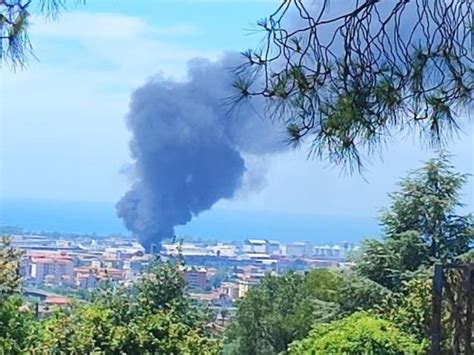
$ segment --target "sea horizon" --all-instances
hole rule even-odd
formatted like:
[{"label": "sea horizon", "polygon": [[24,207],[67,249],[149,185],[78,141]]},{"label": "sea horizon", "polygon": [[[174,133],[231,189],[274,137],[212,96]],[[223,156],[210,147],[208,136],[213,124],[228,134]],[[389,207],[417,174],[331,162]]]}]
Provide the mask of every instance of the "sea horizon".
[{"label": "sea horizon", "polygon": [[[293,214],[277,212],[212,209],[203,213],[184,226],[177,227],[175,233],[179,237],[187,236],[224,241],[240,241],[250,238],[259,238],[283,242],[302,241],[308,241],[316,244],[335,243],[346,241],[356,243],[368,237],[377,237],[381,231],[376,218],[358,216],[302,214]],[[121,219],[116,216],[114,203],[108,202],[95,202],[48,200],[23,198],[1,198],[0,203],[0,227],[19,227],[28,232],[40,233],[45,232],[51,233],[112,235],[117,234],[129,236],[132,234],[124,227]]]}]

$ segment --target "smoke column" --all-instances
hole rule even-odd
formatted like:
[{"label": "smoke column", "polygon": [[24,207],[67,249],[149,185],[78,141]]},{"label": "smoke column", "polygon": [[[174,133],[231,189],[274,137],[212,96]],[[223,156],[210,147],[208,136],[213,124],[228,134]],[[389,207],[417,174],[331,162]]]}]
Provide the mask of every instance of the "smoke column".
[{"label": "smoke column", "polygon": [[134,182],[131,188],[116,205],[118,216],[123,219],[126,226],[139,240],[146,249],[150,250],[152,244],[159,244],[162,239],[172,237],[176,226],[185,224],[200,213],[211,208],[218,200],[232,198],[242,185],[244,174],[249,174],[245,156],[253,158],[283,149],[281,130],[267,120],[263,120],[258,114],[262,105],[257,101],[252,101],[252,107],[245,103],[230,112],[225,100],[235,94],[232,90],[233,75],[230,69],[239,65],[238,54],[227,54],[217,62],[200,59],[194,59],[188,63],[188,81],[183,83],[175,82],[156,77],[135,91],[132,96],[129,112],[126,118],[128,128],[132,134],[130,149],[134,162],[132,171]]}]

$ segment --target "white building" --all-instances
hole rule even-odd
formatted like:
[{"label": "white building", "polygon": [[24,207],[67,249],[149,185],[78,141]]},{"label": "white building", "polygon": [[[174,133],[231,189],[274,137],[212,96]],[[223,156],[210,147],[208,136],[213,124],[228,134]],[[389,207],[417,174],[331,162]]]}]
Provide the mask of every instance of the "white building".
[{"label": "white building", "polygon": [[231,282],[223,282],[221,285],[222,293],[227,296],[230,300],[236,300],[238,297],[239,299],[239,284]]},{"label": "white building", "polygon": [[271,255],[281,255],[281,246],[279,242],[277,241],[269,241],[268,244],[268,253]]},{"label": "white building", "polygon": [[332,256],[336,258],[339,258],[343,256],[343,251],[339,245],[334,245],[332,248]]},{"label": "white building", "polygon": [[322,252],[322,256],[325,257],[332,257],[333,255],[331,246],[327,245],[325,245],[321,247]]},{"label": "white building", "polygon": [[304,242],[305,246],[304,257],[312,257],[314,254],[313,250],[313,246],[312,243],[308,242]]},{"label": "white building", "polygon": [[39,258],[31,260],[32,261],[36,283],[41,284],[48,280],[54,283],[69,282],[73,280],[74,272],[74,265],[72,260],[67,258]]},{"label": "white building", "polygon": [[237,255],[236,248],[234,245],[228,245],[220,243],[218,245],[212,246],[211,245],[210,249],[214,255],[218,256],[227,257],[234,257]]},{"label": "white building", "polygon": [[286,255],[287,257],[300,258],[304,257],[306,252],[307,247],[305,243],[297,242],[293,242],[295,243],[290,243],[286,245]]},{"label": "white building", "polygon": [[255,239],[248,239],[244,241],[243,250],[244,253],[259,253],[268,254],[269,252],[269,243],[267,240]]}]

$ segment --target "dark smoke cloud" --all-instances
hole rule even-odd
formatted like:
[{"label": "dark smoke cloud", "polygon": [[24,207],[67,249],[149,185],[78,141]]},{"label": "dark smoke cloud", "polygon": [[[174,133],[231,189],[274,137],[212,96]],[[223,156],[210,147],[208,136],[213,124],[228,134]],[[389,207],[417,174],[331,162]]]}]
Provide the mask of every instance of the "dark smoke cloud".
[{"label": "dark smoke cloud", "polygon": [[257,114],[263,105],[257,101],[252,101],[252,106],[244,103],[231,111],[227,99],[233,96],[232,87],[233,76],[231,70],[239,64],[239,55],[229,53],[217,62],[199,59],[192,60],[188,65],[188,82],[180,83],[156,77],[133,93],[126,124],[133,135],[130,148],[134,160],[133,173],[136,182],[117,204],[117,213],[124,221],[127,228],[133,232],[147,249],[154,243],[173,236],[175,226],[187,224],[193,217],[210,208],[221,199],[232,198],[241,187],[247,169],[245,157],[261,156],[284,148],[283,137],[277,127]]}]

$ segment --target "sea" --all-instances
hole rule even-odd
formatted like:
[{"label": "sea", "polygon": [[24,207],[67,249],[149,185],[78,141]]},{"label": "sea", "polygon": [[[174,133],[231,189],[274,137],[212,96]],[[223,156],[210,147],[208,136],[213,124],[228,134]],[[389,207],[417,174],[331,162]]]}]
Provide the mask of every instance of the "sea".
[{"label": "sea", "polygon": [[[276,240],[281,242],[302,241],[309,241],[316,244],[338,243],[345,241],[356,243],[366,238],[377,238],[380,234],[380,228],[376,219],[372,217],[301,214],[297,214],[263,211],[250,211],[219,209],[213,209],[194,217],[188,225],[176,227],[176,236],[190,236],[199,238],[226,241],[240,241],[250,238]],[[0,227],[19,227],[26,231],[38,233],[45,232],[106,235],[132,235],[124,226],[121,219],[116,216],[114,203],[65,201],[40,200],[32,199],[0,199]]]}]

